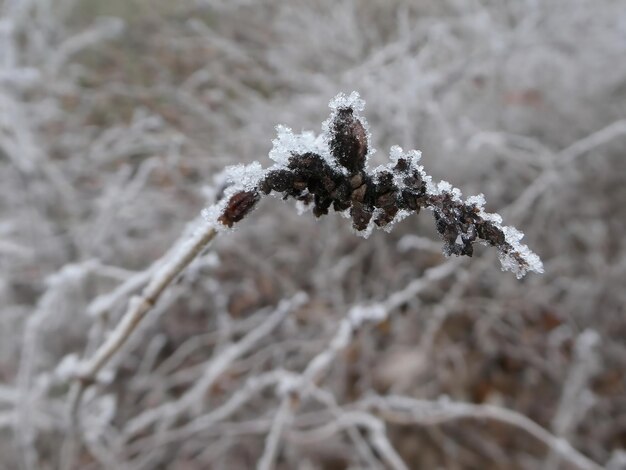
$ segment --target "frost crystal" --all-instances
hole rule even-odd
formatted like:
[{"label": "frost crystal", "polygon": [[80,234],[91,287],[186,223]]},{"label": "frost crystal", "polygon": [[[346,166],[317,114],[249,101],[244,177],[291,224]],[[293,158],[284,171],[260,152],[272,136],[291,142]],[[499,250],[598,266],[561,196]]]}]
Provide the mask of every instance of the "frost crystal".
[{"label": "frost crystal", "polygon": [[440,194],[445,192],[449,192],[452,190],[452,186],[449,182],[445,181],[440,181],[437,186],[437,192]]},{"label": "frost crystal", "polygon": [[233,186],[241,190],[251,190],[257,187],[259,183],[265,176],[265,171],[259,162],[256,161],[248,165],[235,165],[226,168],[225,173],[226,181],[233,184]]},{"label": "frost crystal", "polygon": [[482,209],[486,203],[486,201],[484,196],[482,193],[480,194],[468,197],[466,202],[470,205],[474,205],[480,209]]},{"label": "frost crystal", "polygon": [[529,272],[543,273],[544,271],[543,264],[538,256],[534,253],[525,245],[520,245],[516,253],[500,251],[499,257],[503,271],[510,271],[516,275],[517,279],[521,279]]},{"label": "frost crystal", "polygon": [[357,112],[363,111],[365,107],[365,101],[360,98],[360,94],[356,91],[352,91],[350,95],[346,96],[344,93],[340,93],[335,96],[329,103],[329,107],[334,111],[341,109],[345,109],[350,108]]},{"label": "frost crystal", "polygon": [[480,214],[483,218],[484,219],[498,225],[502,223],[503,219],[502,218],[499,214],[495,213],[493,213],[481,212]]},{"label": "frost crystal", "polygon": [[511,246],[511,251],[507,252],[501,251],[500,256],[501,265],[503,270],[512,272],[516,275],[518,279],[524,277],[527,272],[532,271],[539,273],[544,273],[543,265],[539,257],[524,244],[519,243],[525,235],[513,227],[506,226],[502,228],[505,237],[505,241]]},{"label": "frost crystal", "polygon": [[268,156],[280,166],[288,166],[289,159],[292,155],[296,155],[311,152],[317,153],[324,156],[329,156],[327,145],[322,136],[317,136],[312,132],[308,131],[300,134],[295,134],[288,126],[276,125],[277,137],[272,141],[273,147]]}]

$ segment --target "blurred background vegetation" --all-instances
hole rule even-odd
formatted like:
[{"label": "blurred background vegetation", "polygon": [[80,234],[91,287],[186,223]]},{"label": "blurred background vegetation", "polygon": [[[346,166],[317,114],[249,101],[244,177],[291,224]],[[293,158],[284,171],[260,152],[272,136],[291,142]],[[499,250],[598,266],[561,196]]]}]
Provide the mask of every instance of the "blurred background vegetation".
[{"label": "blurred background vegetation", "polygon": [[[200,211],[215,200],[218,190],[213,180],[226,165],[259,161],[266,166],[276,124],[317,131],[328,114],[327,101],[339,92],[360,91],[376,149],[370,165],[386,162],[390,145],[421,149],[426,171],[461,188],[466,195],[484,192],[489,209],[526,233],[525,242],[543,258],[547,273],[520,281],[500,271],[494,250],[481,249],[446,278],[432,281],[381,326],[363,328],[321,385],[344,409],[373,393],[499,405],[524,414],[607,468],[623,468],[626,439],[626,244],[626,5],[620,0],[348,0],[332,1],[0,0],[0,468],[59,468],[66,433],[67,365],[92,352],[122,313],[125,302],[115,302],[102,312],[94,302],[156,261]],[[326,346],[351,305],[384,300],[445,261],[429,213],[405,220],[390,234],[375,232],[369,240],[357,239],[338,215],[319,220],[298,215],[290,203],[268,200],[235,232],[219,239],[168,293],[88,398],[83,419],[92,428],[75,468],[254,468],[280,400],[268,390],[225,421],[165,442],[160,441],[158,424],[133,435],[128,424],[148,410],[174,402],[193,386],[224,347],[258,326],[277,302],[303,290],[310,296],[308,304],[221,374],[191,415],[172,425],[175,429],[221,405],[251,377],[280,367],[297,373]],[[469,419],[440,425],[387,425],[390,440],[410,468],[571,468],[530,436],[514,427]],[[371,468],[378,457],[365,458],[346,433],[311,443],[284,438],[275,468]],[[301,414],[326,409],[318,403],[306,403]],[[262,431],[246,431],[245,424],[256,419]]]}]

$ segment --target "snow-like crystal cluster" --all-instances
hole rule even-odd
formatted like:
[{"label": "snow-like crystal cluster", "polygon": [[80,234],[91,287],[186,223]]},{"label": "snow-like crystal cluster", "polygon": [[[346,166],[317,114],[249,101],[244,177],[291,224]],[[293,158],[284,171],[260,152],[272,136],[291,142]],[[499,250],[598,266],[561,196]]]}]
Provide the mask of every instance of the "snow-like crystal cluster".
[{"label": "snow-like crystal cluster", "polygon": [[[511,251],[507,252],[501,251],[499,256],[503,271],[510,271],[514,273],[519,280],[529,272],[544,273],[543,264],[538,256],[534,253],[524,244],[520,243],[521,238],[525,235],[513,227],[507,226],[502,227],[506,241],[511,247]],[[524,261],[520,264],[520,259]]]},{"label": "snow-like crystal cluster", "polygon": [[466,201],[467,204],[475,206],[480,209],[482,209],[486,203],[486,201],[484,196],[482,193],[480,194],[468,197]]},{"label": "snow-like crystal cluster", "polygon": [[347,96],[343,93],[338,93],[334,98],[330,100],[329,104],[329,108],[335,111],[342,109],[351,108],[356,112],[360,112],[364,110],[365,106],[365,101],[361,98],[359,92],[353,91]]},{"label": "snow-like crystal cluster", "polygon": [[287,167],[290,158],[295,155],[311,152],[321,155],[328,160],[330,157],[327,144],[322,136],[316,136],[313,132],[307,131],[297,134],[293,133],[292,129],[286,126],[276,125],[277,137],[272,141],[273,147],[269,153],[269,157],[280,166]]}]

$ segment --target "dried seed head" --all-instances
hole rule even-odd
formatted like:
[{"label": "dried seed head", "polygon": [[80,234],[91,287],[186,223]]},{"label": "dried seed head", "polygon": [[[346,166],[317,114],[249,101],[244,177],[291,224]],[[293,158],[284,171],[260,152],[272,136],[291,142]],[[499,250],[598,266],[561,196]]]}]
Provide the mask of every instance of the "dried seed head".
[{"label": "dried seed head", "polygon": [[[330,208],[345,214],[348,209],[354,230],[367,238],[373,227],[388,228],[411,213],[416,214],[426,207],[434,212],[436,227],[444,242],[444,254],[473,256],[473,243],[480,241],[498,248],[503,269],[513,270],[519,278],[529,271],[544,272],[540,259],[520,242],[522,234],[511,227],[502,226],[499,215],[486,213],[483,209],[484,201],[482,195],[462,200],[460,191],[445,181],[433,186],[432,180],[417,163],[420,154],[414,151],[406,153],[399,147],[392,147],[390,164],[373,172],[367,171],[365,165],[368,152],[368,134],[356,111],[360,111],[362,104],[354,93],[349,97],[340,94],[331,104],[333,111],[330,121],[324,124],[325,137],[317,140],[308,135],[294,136],[289,130],[275,146],[273,158],[278,164],[263,173],[259,166],[241,174],[259,175],[251,184],[240,186],[241,190],[230,198],[218,219],[220,223],[229,227],[244,218],[254,207],[262,194],[281,193],[283,199],[294,198],[303,205],[312,206],[313,214],[317,217],[327,214]],[[337,163],[348,171],[338,168]]]}]

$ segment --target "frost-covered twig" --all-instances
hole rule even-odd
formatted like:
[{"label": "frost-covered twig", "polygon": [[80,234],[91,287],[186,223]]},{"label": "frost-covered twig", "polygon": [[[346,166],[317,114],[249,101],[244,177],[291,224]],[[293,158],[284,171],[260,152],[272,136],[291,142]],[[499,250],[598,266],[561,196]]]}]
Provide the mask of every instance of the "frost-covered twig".
[{"label": "frost-covered twig", "polygon": [[[591,377],[599,368],[599,359],[597,349],[600,338],[596,331],[589,329],[581,333],[575,341],[573,362],[563,388],[560,401],[555,415],[552,422],[552,428],[555,434],[564,439],[568,439],[571,432],[582,420],[596,400],[592,391],[588,388]],[[552,469],[557,469],[560,455],[554,451],[548,457],[545,468]]]},{"label": "frost-covered twig", "polygon": [[153,275],[150,281],[139,296],[132,297],[129,302],[128,309],[115,329],[89,360],[80,365],[77,375],[78,380],[71,391],[70,412],[72,422],[76,422],[78,409],[85,387],[95,381],[98,373],[108,361],[123,345],[145,315],[157,301],[162,293],[166,288],[196,256],[200,253],[215,236],[216,232],[213,226],[207,223],[203,223],[198,227],[193,235],[181,246],[175,248],[174,252],[167,255],[163,264]]},{"label": "frost-covered twig", "polygon": [[35,311],[29,318],[25,325],[17,387],[19,392],[16,396],[16,404],[15,423],[17,447],[22,450],[24,468],[36,468],[39,464],[39,458],[34,443],[37,437],[34,422],[34,406],[36,396],[42,391],[33,383],[38,364],[41,359],[40,354],[43,332],[47,321],[67,306],[67,299],[72,297],[72,292],[84,282],[84,278],[99,266],[93,259],[80,264],[68,265],[47,279],[48,289],[46,294],[42,296]]},{"label": "frost-covered twig", "polygon": [[288,396],[283,398],[274,417],[270,431],[266,439],[264,451],[258,462],[257,467],[258,470],[271,470],[274,466],[274,462],[279,449],[280,442],[284,427],[287,423],[292,415],[290,408],[290,399]]},{"label": "frost-covered twig", "polygon": [[262,196],[274,192],[285,198],[295,198],[303,208],[311,207],[316,218],[326,214],[331,207],[353,221],[352,225],[357,234],[367,237],[375,227],[390,230],[393,224],[422,209],[429,209],[434,213],[437,229],[444,241],[444,254],[473,256],[473,243],[479,242],[496,247],[499,252],[503,270],[513,271],[519,279],[530,271],[543,273],[543,266],[538,256],[519,242],[524,235],[513,227],[503,226],[501,216],[483,211],[485,200],[481,194],[462,201],[460,190],[443,181],[435,185],[419,163],[421,155],[418,151],[404,152],[398,145],[391,148],[390,163],[372,170],[368,168],[367,161],[370,154],[370,136],[365,119],[358,114],[364,109],[364,102],[354,91],[349,97],[339,93],[330,103],[332,114],[323,124],[323,133],[317,137],[311,133],[293,134],[290,129],[280,126],[270,156],[276,163],[265,171],[257,161],[251,165],[231,167],[228,172],[228,178],[233,185],[226,189],[224,202],[205,211],[206,218],[214,224],[230,227],[241,220],[253,209]]},{"label": "frost-covered twig", "polygon": [[537,198],[548,188],[557,182],[564,168],[571,166],[579,158],[595,148],[603,145],[613,140],[626,134],[626,120],[618,120],[603,128],[584,137],[561,151],[556,155],[555,164],[545,169],[518,197],[506,210],[514,215],[522,214],[529,209]]},{"label": "frost-covered twig", "polygon": [[484,420],[490,420],[508,424],[523,430],[545,444],[550,449],[577,468],[588,470],[599,470],[600,466],[571,446],[567,440],[554,435],[527,417],[517,412],[500,407],[489,405],[476,405],[468,403],[451,402],[446,400],[438,401],[420,400],[399,396],[371,396],[357,406],[373,410],[387,421],[402,424],[415,423],[425,425],[432,425],[454,420],[470,418]]},{"label": "frost-covered twig", "polygon": [[397,470],[406,470],[408,467],[391,444],[386,434],[385,423],[374,415],[363,411],[345,411],[332,421],[317,428],[306,431],[299,431],[294,433],[293,440],[303,442],[310,441],[325,440],[340,432],[353,427],[359,427],[365,429],[369,434],[369,440],[373,446],[390,468]]},{"label": "frost-covered twig", "polygon": [[445,278],[452,273],[457,263],[452,260],[442,265],[431,268],[420,278],[413,281],[404,289],[391,295],[388,299],[382,302],[366,306],[357,305],[352,308],[339,324],[336,333],[326,349],[313,358],[307,365],[303,373],[305,384],[312,383],[318,383],[339,353],[349,346],[351,340],[363,325],[367,323],[381,323],[387,318],[390,312],[413,298],[434,281]]}]

